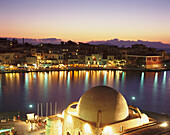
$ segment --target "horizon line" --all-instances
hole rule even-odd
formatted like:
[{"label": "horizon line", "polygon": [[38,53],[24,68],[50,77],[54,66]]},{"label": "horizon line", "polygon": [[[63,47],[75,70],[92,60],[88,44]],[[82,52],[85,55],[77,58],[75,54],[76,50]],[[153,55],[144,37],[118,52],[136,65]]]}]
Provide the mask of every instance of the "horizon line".
[{"label": "horizon line", "polygon": [[170,42],[166,42],[153,40],[141,40],[143,39],[131,40],[130,39],[126,40],[128,39],[124,40],[118,38],[114,38],[105,40],[95,40],[81,41],[77,41],[70,39],[66,39],[64,40],[60,38],[52,37],[37,38],[25,37],[27,38],[21,37],[0,37],[1,38],[7,38],[20,39],[24,39],[22,38],[27,39],[38,39],[36,40],[41,39],[57,39],[65,42],[70,41],[77,42],[75,43],[81,42],[86,43],[94,41],[93,42],[103,41],[107,41],[111,40],[118,39],[118,41],[135,41],[136,43],[136,41],[151,42],[160,42],[164,44],[170,45]]}]

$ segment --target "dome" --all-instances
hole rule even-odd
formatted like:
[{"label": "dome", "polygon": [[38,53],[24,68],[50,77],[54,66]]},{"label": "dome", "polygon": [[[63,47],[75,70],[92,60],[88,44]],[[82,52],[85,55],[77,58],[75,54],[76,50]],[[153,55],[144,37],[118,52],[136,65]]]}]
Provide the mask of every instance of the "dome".
[{"label": "dome", "polygon": [[97,86],[90,89],[80,98],[77,109],[78,109],[78,117],[86,121],[93,122],[97,123],[98,120],[96,119],[99,119],[99,112],[101,113],[100,118],[100,123],[103,124],[109,124],[123,120],[127,118],[129,114],[129,111],[127,103],[124,97],[117,91],[110,87],[106,86]]}]

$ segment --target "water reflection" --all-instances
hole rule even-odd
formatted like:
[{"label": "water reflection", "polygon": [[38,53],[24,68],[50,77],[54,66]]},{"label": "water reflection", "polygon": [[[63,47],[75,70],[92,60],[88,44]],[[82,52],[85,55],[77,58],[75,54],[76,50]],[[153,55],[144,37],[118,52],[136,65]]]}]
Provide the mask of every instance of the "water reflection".
[{"label": "water reflection", "polygon": [[85,92],[88,88],[88,86],[89,82],[88,84],[89,80],[89,71],[86,71],[85,78],[85,90],[84,88]]},{"label": "water reflection", "polygon": [[103,71],[104,73],[103,85],[107,85],[107,71]]},{"label": "water reflection", "polygon": [[67,81],[66,94],[66,95],[69,100],[70,94],[70,72],[68,72],[67,77]]},{"label": "water reflection", "polygon": [[123,72],[121,71],[116,71],[115,80],[115,89],[118,90],[119,88],[120,78],[120,74]]},{"label": "water reflection", "polygon": [[158,72],[155,73],[154,82],[154,91],[156,92],[157,91],[158,83]]},{"label": "water reflection", "polygon": [[125,89],[124,88],[126,77],[126,72],[122,72],[121,87],[121,90]]},{"label": "water reflection", "polygon": [[112,86],[114,82],[114,71],[109,71],[108,74],[108,78],[107,85],[112,87]]},{"label": "water reflection", "polygon": [[29,83],[28,73],[25,73],[25,90],[27,97],[28,95]]},{"label": "water reflection", "polygon": [[1,84],[2,80],[2,76],[0,74],[0,96],[1,98],[2,88]]},{"label": "water reflection", "polygon": [[140,90],[143,90],[144,82],[144,73],[143,71],[141,75],[140,86]]},{"label": "water reflection", "polygon": [[165,89],[166,83],[166,71],[164,71],[162,84],[162,88]]},{"label": "water reflection", "polygon": [[48,93],[48,83],[49,85],[48,79],[48,75],[45,71],[44,79],[43,83],[44,81],[44,97],[46,100]]},{"label": "water reflection", "polygon": [[87,90],[92,87],[98,85],[106,85],[110,86],[119,91],[123,94],[128,101],[128,103],[131,103],[131,98],[134,94],[136,97],[135,105],[143,109],[158,112],[170,113],[167,107],[158,107],[161,106],[170,106],[169,97],[170,99],[170,93],[169,89],[170,85],[170,81],[167,81],[170,75],[170,71],[159,72],[138,72],[128,71],[124,72],[120,71],[108,71],[105,70],[101,71],[54,71],[49,73],[45,72],[22,73],[22,74],[17,73],[13,74],[4,74],[0,75],[0,98],[3,103],[0,107],[0,110],[7,111],[13,107],[14,109],[18,107],[26,111],[26,106],[30,103],[35,105],[39,102],[58,102],[59,112],[66,108],[68,104],[79,99],[82,94]]}]

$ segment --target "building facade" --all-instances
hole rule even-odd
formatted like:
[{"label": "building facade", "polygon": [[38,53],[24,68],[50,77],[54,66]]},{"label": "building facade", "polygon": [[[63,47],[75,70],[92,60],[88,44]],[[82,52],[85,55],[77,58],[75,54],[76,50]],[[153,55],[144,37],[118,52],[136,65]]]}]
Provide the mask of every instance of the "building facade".
[{"label": "building facade", "polygon": [[117,133],[121,133],[125,130],[141,126],[146,124],[150,122],[148,116],[140,112],[141,111],[137,108],[132,106],[128,106],[126,101],[124,97],[117,91],[109,87],[105,86],[96,86],[98,87],[94,87],[89,90],[82,96],[78,102],[74,102],[67,107],[63,112],[62,115],[58,115],[50,116],[47,121],[46,130],[46,134],[49,135],[112,135]]},{"label": "building facade", "polygon": [[161,68],[163,67],[162,60],[162,56],[149,56],[135,55],[128,55],[127,58],[128,61],[130,61],[132,66],[136,66],[145,68],[150,69]]}]

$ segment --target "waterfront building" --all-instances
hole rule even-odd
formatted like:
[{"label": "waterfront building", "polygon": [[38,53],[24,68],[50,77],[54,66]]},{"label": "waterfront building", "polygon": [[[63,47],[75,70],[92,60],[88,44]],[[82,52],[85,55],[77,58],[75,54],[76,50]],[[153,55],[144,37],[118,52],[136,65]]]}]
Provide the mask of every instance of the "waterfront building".
[{"label": "waterfront building", "polygon": [[85,62],[88,66],[95,67],[99,67],[97,66],[104,64],[102,63],[103,59],[103,55],[101,54],[89,54],[91,55],[86,55],[85,58]]},{"label": "waterfront building", "polygon": [[25,54],[24,53],[16,52],[1,52],[0,55],[0,60],[2,64],[17,65],[19,63],[20,63],[24,62]]},{"label": "waterfront building", "polygon": [[85,54],[83,53],[79,53],[78,55],[78,59],[79,67],[85,67],[86,66],[85,63]]},{"label": "waterfront building", "polygon": [[114,63],[114,55],[106,55],[108,56],[103,55],[103,63],[102,61],[103,65],[107,65],[107,67],[111,67],[115,66]]},{"label": "waterfront building", "polygon": [[74,102],[67,107],[63,112],[62,115],[57,115],[49,116],[47,120],[46,129],[46,134],[49,135],[112,135],[118,133],[122,133],[126,130],[134,128],[138,128],[138,127],[149,123],[149,119],[147,115],[140,112],[141,111],[137,108],[132,106],[128,106],[126,101],[122,94],[110,87],[106,86],[97,86],[90,89],[80,98],[78,102]]},{"label": "waterfront building", "polygon": [[37,57],[33,56],[27,56],[25,60],[25,64],[26,63],[30,65],[35,65],[36,64],[37,66]]},{"label": "waterfront building", "polygon": [[132,66],[136,66],[141,67],[148,69],[162,68],[163,67],[162,60],[162,56],[158,56],[154,55],[156,56],[152,56],[146,55],[147,56],[143,55],[128,55],[127,57],[128,61],[130,61]]},{"label": "waterfront building", "polygon": [[52,64],[50,65],[57,64],[63,64],[63,54],[57,53],[42,53],[42,57],[40,61],[40,64]]},{"label": "waterfront building", "polygon": [[158,55],[162,56],[162,60],[168,60],[170,58],[167,56],[167,52],[163,50],[159,50],[158,52],[157,50]]}]

